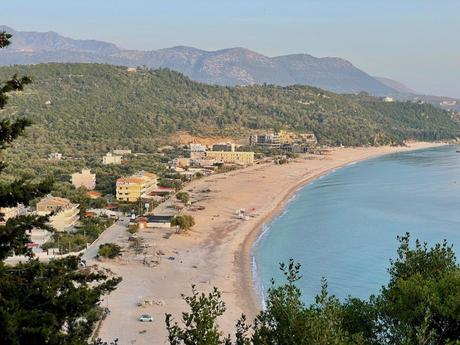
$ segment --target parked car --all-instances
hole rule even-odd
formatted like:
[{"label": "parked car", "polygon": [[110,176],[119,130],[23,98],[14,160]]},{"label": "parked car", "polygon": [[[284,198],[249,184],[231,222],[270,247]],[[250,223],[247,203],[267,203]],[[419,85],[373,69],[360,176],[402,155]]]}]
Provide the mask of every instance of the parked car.
[{"label": "parked car", "polygon": [[147,314],[144,314],[140,316],[138,320],[141,322],[153,322],[153,318],[152,316]]}]

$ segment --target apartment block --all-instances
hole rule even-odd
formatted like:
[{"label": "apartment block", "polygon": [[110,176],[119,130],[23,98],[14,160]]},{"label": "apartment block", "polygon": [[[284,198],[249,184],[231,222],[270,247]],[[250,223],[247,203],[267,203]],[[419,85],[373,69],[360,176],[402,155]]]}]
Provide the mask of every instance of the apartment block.
[{"label": "apartment block", "polygon": [[116,180],[116,197],[118,201],[136,202],[141,198],[148,195],[151,192],[157,188],[157,176],[149,172],[141,171],[131,176],[120,178]]},{"label": "apartment block", "polygon": [[254,164],[254,152],[238,152],[232,151],[234,152],[220,151],[206,151],[206,158],[218,161],[225,163],[229,163],[243,165],[250,165]]},{"label": "apartment block", "polygon": [[48,195],[39,201],[36,206],[36,213],[43,216],[48,215],[50,216],[50,224],[55,230],[60,232],[65,231],[72,227],[79,219],[79,205],[71,203],[69,199],[57,197],[51,196],[53,195]]}]

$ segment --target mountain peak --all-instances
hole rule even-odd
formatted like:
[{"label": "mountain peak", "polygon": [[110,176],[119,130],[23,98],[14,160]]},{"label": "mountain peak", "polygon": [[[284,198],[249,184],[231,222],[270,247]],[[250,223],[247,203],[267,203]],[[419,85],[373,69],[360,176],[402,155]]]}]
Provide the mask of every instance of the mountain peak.
[{"label": "mountain peak", "polygon": [[274,57],[267,56],[243,47],[234,47],[212,51],[208,51],[186,46],[179,46],[151,51],[122,50],[113,44],[94,40],[78,40],[62,36],[55,32],[20,32],[6,26],[0,26],[0,30],[10,31],[14,34],[12,45],[7,49],[0,51],[0,65],[15,64],[30,64],[50,62],[94,62],[130,66],[144,65],[151,68],[169,68],[183,73],[192,79],[206,83],[223,85],[272,84],[285,86],[294,84],[309,85],[341,93],[353,93],[363,91],[376,95],[395,95],[397,91],[365,73],[346,60],[334,57],[317,58],[307,54],[296,54]]}]

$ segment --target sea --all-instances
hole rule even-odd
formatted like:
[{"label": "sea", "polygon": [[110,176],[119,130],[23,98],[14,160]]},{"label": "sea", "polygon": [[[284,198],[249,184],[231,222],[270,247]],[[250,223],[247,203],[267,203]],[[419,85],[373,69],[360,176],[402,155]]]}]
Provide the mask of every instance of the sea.
[{"label": "sea", "polygon": [[396,258],[398,245],[397,237],[409,232],[413,243],[417,239],[430,245],[448,240],[460,258],[460,153],[458,144],[441,147],[387,155],[346,166],[315,180],[301,189],[293,196],[280,215],[264,226],[263,232],[253,246],[253,276],[260,298],[264,299],[273,277],[275,284],[284,283],[283,276],[279,269],[279,262],[286,262],[291,258],[301,264],[302,279],[298,282],[304,303],[312,303],[321,288],[321,279],[326,278],[329,293],[343,300],[350,296],[366,299],[372,294],[378,294],[381,288],[389,279],[388,269],[391,259]]}]

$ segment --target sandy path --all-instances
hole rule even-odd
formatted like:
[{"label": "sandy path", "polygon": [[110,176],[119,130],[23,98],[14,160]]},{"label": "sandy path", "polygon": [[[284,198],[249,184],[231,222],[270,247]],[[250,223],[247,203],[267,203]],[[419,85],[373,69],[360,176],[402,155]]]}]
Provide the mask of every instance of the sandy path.
[{"label": "sandy path", "polygon": [[[203,211],[187,212],[195,216],[196,226],[188,234],[165,236],[169,230],[144,230],[139,234],[152,246],[149,250],[161,250],[165,253],[159,267],[148,267],[139,262],[134,261],[104,264],[123,277],[123,281],[117,290],[103,303],[111,308],[111,313],[103,323],[99,334],[105,341],[119,338],[119,344],[165,344],[166,334],[164,323],[164,313],[171,313],[178,319],[187,306],[180,298],[181,293],[189,294],[191,285],[195,284],[200,291],[207,291],[214,286],[219,288],[227,305],[227,313],[220,323],[223,331],[230,332],[241,313],[247,314],[250,321],[260,307],[252,285],[251,261],[250,252],[252,244],[259,234],[261,226],[280,211],[289,197],[299,188],[313,179],[341,166],[380,155],[435,146],[430,143],[413,143],[409,147],[343,148],[333,151],[330,155],[312,157],[283,165],[259,165],[233,172],[207,177],[189,184],[185,189],[190,192],[195,200],[203,199],[195,204],[206,207]],[[135,306],[139,299],[147,297],[161,300],[164,304],[143,308]],[[234,211],[241,208],[258,215],[246,221],[237,218]],[[156,320],[151,323],[139,323],[136,318],[143,313],[152,314]],[[209,188],[210,193],[202,193]],[[168,260],[171,255],[175,260]]]}]

